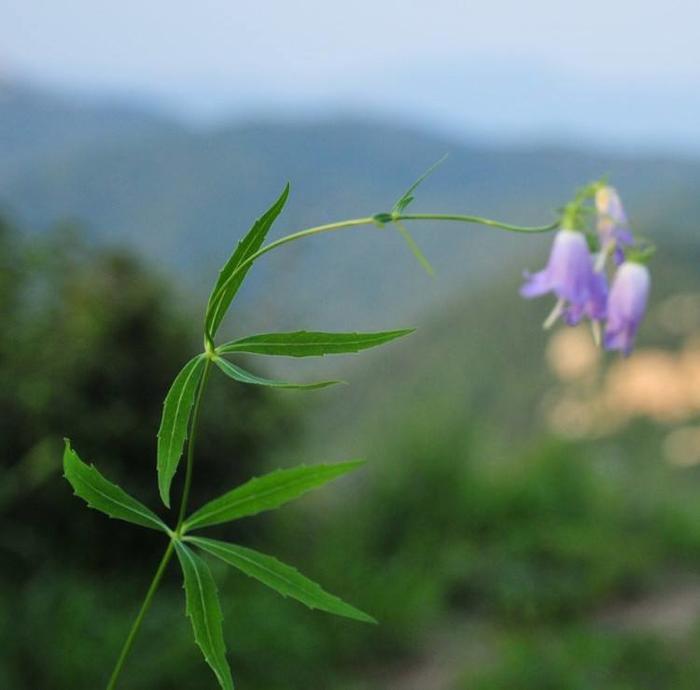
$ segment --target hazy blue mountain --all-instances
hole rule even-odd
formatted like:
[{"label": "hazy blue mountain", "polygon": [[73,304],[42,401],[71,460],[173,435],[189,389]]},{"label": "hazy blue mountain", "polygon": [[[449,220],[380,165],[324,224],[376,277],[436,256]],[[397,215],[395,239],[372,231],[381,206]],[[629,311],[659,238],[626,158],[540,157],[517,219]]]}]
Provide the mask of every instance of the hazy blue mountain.
[{"label": "hazy blue mountain", "polygon": [[[97,241],[129,245],[177,275],[183,290],[198,300],[232,247],[254,219],[275,197],[288,179],[293,183],[291,199],[273,234],[346,217],[366,215],[385,210],[424,168],[448,151],[451,158],[419,192],[415,210],[486,214],[515,222],[549,222],[552,209],[567,199],[576,186],[607,172],[622,189],[633,217],[646,218],[656,239],[690,237],[695,231],[696,190],[700,181],[700,164],[690,160],[622,157],[562,149],[500,149],[459,144],[415,130],[354,120],[304,122],[258,121],[198,131],[135,109],[73,104],[63,99],[15,90],[16,97],[0,101],[0,203],[24,224],[39,231],[61,218],[79,219]],[[303,315],[308,325],[346,327],[390,325],[473,280],[495,274],[519,255],[527,266],[543,258],[525,259],[527,253],[544,253],[543,242],[476,227],[449,225],[427,227],[415,225],[415,236],[439,272],[436,280],[424,275],[394,229],[366,228],[295,244],[261,261],[244,293],[257,295],[255,322],[262,327],[284,326]]]},{"label": "hazy blue mountain", "polygon": [[121,103],[89,100],[0,79],[0,157],[2,166],[23,169],[29,165],[38,165],[49,156],[101,145],[107,140],[133,139],[154,134],[166,128],[175,128],[175,124],[148,110]]}]

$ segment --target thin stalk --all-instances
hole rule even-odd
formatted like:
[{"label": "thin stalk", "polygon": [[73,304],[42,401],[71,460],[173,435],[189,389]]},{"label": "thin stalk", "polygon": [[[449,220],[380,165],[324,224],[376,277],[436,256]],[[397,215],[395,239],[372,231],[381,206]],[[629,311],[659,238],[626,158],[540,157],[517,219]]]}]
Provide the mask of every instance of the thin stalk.
[{"label": "thin stalk", "polygon": [[[375,216],[342,221],[318,226],[290,234],[266,245],[250,256],[237,267],[224,285],[221,291],[241,271],[248,267],[261,256],[287,243],[310,236],[337,230],[365,225],[378,225]],[[542,233],[549,232],[559,227],[559,220],[544,226],[523,226],[513,225],[477,216],[465,215],[430,214],[400,214],[391,217],[391,222],[397,222],[411,220],[426,220],[460,222],[483,225],[511,232],[524,233]],[[381,222],[380,226],[386,224]]]},{"label": "thin stalk", "polygon": [[161,560],[151,583],[138,614],[129,632],[109,680],[106,690],[114,690],[124,665],[133,645],[144,618],[151,604],[169,562],[173,554],[174,546],[171,539]]},{"label": "thin stalk", "polygon": [[186,513],[192,481],[195,445],[202,399],[210,371],[211,359],[207,358],[204,371],[195,402],[190,430],[190,439],[188,444],[186,473],[176,529],[161,560],[138,614],[130,630],[111,675],[106,690],[114,690],[126,660],[131,650],[142,623],[155,595],[167,567],[172,557],[174,548],[174,540],[180,538],[180,532]]},{"label": "thin stalk", "polygon": [[560,220],[544,226],[519,226],[477,216],[454,214],[405,214],[397,217],[396,220],[422,220],[451,221],[477,224],[504,230],[510,232],[528,234],[546,233],[558,228],[560,224]]},{"label": "thin stalk", "polygon": [[[313,227],[290,234],[263,246],[238,265],[221,287],[217,295],[222,299],[226,288],[240,272],[245,270],[261,256],[279,247],[296,240],[315,235],[342,229],[368,225],[383,226],[393,222],[417,220],[448,221],[482,225],[510,232],[531,234],[551,232],[561,225],[561,218],[545,226],[518,226],[478,216],[454,214],[397,214],[390,216],[390,220],[380,221],[374,216],[345,220]],[[207,333],[205,340],[207,344],[213,346],[211,334]]]}]

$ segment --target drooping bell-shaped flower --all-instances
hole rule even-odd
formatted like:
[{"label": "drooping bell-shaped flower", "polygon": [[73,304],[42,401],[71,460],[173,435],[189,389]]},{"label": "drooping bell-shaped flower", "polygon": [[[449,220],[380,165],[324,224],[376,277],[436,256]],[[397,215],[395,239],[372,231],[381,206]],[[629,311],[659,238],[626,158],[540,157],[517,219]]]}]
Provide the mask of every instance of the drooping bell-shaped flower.
[{"label": "drooping bell-shaped flower", "polygon": [[[565,311],[565,320],[568,325],[577,325],[585,316],[592,321],[602,322],[606,317],[607,313],[608,289],[608,283],[606,275],[603,271],[596,271],[594,270],[590,285],[590,292],[588,300],[582,304],[570,304]],[[594,265],[597,258],[593,258]]]},{"label": "drooping bell-shaped flower", "polygon": [[625,355],[629,355],[633,348],[637,331],[645,313],[650,289],[650,276],[647,267],[639,263],[626,261],[619,267],[613,280],[608,301],[607,312],[607,321],[605,331],[604,342],[606,349],[620,351]]},{"label": "drooping bell-shaped flower", "polygon": [[614,253],[615,262],[619,265],[624,261],[624,248],[633,244],[634,238],[631,232],[627,216],[616,189],[610,186],[603,186],[596,191],[595,198],[596,209],[598,213],[597,228],[601,244],[601,260],[603,264],[608,253]]},{"label": "drooping bell-shaped flower", "polygon": [[594,272],[592,258],[584,235],[578,231],[562,229],[555,236],[547,266],[542,271],[532,274],[525,274],[525,281],[519,293],[527,299],[553,292],[558,299],[557,305],[545,323],[545,327],[549,327],[563,313],[568,322],[577,323],[584,315],[594,319],[604,318],[607,290],[604,274]]}]

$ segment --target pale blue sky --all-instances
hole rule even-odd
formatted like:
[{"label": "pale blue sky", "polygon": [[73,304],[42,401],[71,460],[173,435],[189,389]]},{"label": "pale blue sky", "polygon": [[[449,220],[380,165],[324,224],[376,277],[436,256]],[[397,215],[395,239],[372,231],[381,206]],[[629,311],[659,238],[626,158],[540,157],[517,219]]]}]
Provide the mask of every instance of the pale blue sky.
[{"label": "pale blue sky", "polygon": [[94,0],[0,0],[0,71],[88,91],[111,92],[164,101],[181,112],[201,118],[264,111],[272,113],[345,111],[398,116],[460,135],[480,134],[505,139],[596,137],[622,147],[644,145],[700,148],[700,3],[696,0],[585,0],[579,3],[550,0],[493,0],[489,2],[364,0],[342,3],[327,0],[238,2],[217,0],[122,0],[113,3]]}]

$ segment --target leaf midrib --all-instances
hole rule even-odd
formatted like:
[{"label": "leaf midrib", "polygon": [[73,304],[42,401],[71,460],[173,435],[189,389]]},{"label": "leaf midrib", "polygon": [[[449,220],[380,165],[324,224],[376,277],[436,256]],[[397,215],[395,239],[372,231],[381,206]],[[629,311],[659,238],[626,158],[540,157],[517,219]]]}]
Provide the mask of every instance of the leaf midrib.
[{"label": "leaf midrib", "polygon": [[[177,421],[186,389],[189,382],[196,371],[201,361],[201,354],[191,362],[192,368],[186,377],[184,381],[177,401],[177,405],[174,414],[172,429],[169,435],[167,453],[166,452],[168,470],[170,469],[172,449],[174,441],[174,435]],[[185,431],[185,439],[187,435]]]},{"label": "leaf midrib", "polygon": [[[197,567],[196,563],[185,546],[181,551],[188,558],[195,575],[197,582],[199,597],[201,605],[201,609],[209,644],[212,651],[212,656],[218,665],[221,661],[216,653],[208,618],[206,614],[206,605],[204,597],[204,592],[201,579]],[[219,670],[214,667],[214,671],[222,687],[227,686]]]},{"label": "leaf midrib", "polygon": [[[206,517],[213,517],[229,509],[237,508],[259,498],[263,498],[288,488],[292,488],[298,485],[304,483],[304,477],[288,483],[283,487],[274,487],[270,489],[262,491],[254,495],[243,498],[231,505],[218,508],[209,513]],[[185,524],[187,527],[191,528],[201,522],[201,518],[193,521],[186,521]],[[312,485],[309,489],[315,488]],[[223,496],[220,500],[224,500]],[[244,515],[238,517],[246,517]]]},{"label": "leaf midrib", "polygon": [[[239,346],[254,346],[261,349],[283,346],[294,346],[300,348],[307,348],[335,346],[341,347],[345,345],[362,345],[368,343],[373,343],[379,340],[389,340],[394,339],[400,335],[403,331],[398,331],[396,335],[360,338],[346,341],[340,343],[336,341],[315,341],[312,343],[301,343],[294,341],[276,341],[260,342],[249,340],[242,340],[231,344],[230,349]],[[225,346],[219,349],[222,352],[231,351]]]},{"label": "leaf midrib", "polygon": [[[289,580],[275,571],[262,564],[243,555],[237,550],[234,556],[252,565],[263,570],[269,574],[285,583],[291,588],[296,588],[309,595],[318,594],[320,592],[326,596],[337,598],[327,593],[318,585],[314,583],[310,583],[312,586],[312,590],[308,590],[294,582]],[[206,543],[207,546],[201,548],[210,549],[225,553],[229,553],[221,547],[217,545],[212,546],[212,542],[205,540],[197,539],[195,543]],[[271,557],[260,554],[263,557],[269,558]],[[212,555],[220,556],[218,552]],[[320,608],[318,607],[309,605],[312,608]],[[277,561],[281,565],[285,565],[278,561]],[[222,560],[226,560],[224,557]]]},{"label": "leaf midrib", "polygon": [[[130,505],[122,503],[110,495],[105,493],[89,481],[89,478],[85,477],[74,477],[78,482],[82,482],[101,496],[114,504],[134,513],[149,521],[151,524],[155,524],[162,529],[167,529],[167,526],[154,514],[144,513]],[[100,510],[98,507],[94,509]],[[89,470],[95,468],[88,468]]]},{"label": "leaf midrib", "polygon": [[[251,248],[257,240],[261,230],[265,225],[265,216],[263,216],[254,223],[254,228],[259,225],[258,231],[244,247],[246,236],[239,243],[238,248],[242,249],[241,257],[237,263],[232,267],[230,275],[220,286],[214,297],[215,304],[209,324],[212,324],[219,320],[219,313],[223,307],[226,295],[226,291],[230,289],[233,284],[233,278],[237,276],[240,268],[256,250],[251,251]],[[263,233],[263,239],[269,229],[269,227]],[[274,218],[269,224],[270,228],[274,220]],[[223,274],[224,268],[219,274]],[[251,268],[248,265],[247,269]]]}]

